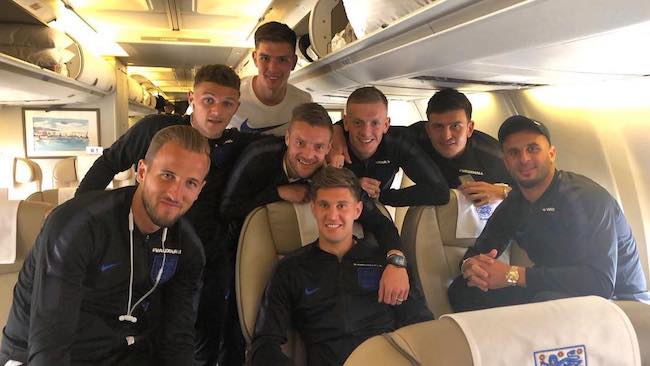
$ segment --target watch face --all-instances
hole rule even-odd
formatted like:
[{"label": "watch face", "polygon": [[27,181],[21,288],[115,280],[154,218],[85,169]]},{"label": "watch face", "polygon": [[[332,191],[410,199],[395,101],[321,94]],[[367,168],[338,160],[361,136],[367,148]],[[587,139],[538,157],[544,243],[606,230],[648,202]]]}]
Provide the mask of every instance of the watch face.
[{"label": "watch face", "polygon": [[406,267],[406,260],[404,256],[398,255],[392,255],[388,257],[388,263],[400,267]]},{"label": "watch face", "polygon": [[506,282],[511,285],[516,285],[519,279],[519,274],[517,268],[518,267],[512,266],[506,274]]}]

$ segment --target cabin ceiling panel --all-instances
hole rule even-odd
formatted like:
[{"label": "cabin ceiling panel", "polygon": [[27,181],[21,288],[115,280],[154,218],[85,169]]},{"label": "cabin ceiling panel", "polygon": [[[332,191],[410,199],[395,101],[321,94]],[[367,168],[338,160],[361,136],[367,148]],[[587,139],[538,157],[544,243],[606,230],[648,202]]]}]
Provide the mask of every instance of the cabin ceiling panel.
[{"label": "cabin ceiling panel", "polygon": [[231,48],[208,46],[181,44],[175,44],[132,43],[128,44],[120,44],[127,52],[131,56],[121,59],[128,65],[170,67],[193,67],[199,65],[221,63],[233,67],[235,63],[231,59],[233,55],[239,55],[244,56],[247,49],[243,48]]},{"label": "cabin ceiling panel", "polygon": [[165,30],[169,29],[169,24],[165,13],[159,13],[149,12],[145,13],[139,12],[127,12],[115,10],[104,10],[99,13],[78,11],[89,23],[99,31],[118,35],[125,30]]},{"label": "cabin ceiling panel", "polygon": [[133,4],[129,1],[78,0],[72,3],[74,8],[84,19],[101,33],[118,42],[148,42],[142,37],[157,38],[164,43],[166,38],[204,38],[215,44],[230,46],[243,46],[268,6],[269,0],[258,1],[246,0],[234,1],[212,0],[138,0]]},{"label": "cabin ceiling panel", "polygon": [[[196,0],[196,12],[201,14],[234,16],[247,18],[250,17],[255,17],[257,19],[264,13],[271,2],[270,0],[239,0],[235,1],[231,0]],[[192,0],[185,0],[184,3],[187,2],[192,3]]]},{"label": "cabin ceiling panel", "polygon": [[138,11],[147,11],[151,10],[147,0],[130,0],[126,1],[122,0],[66,0],[74,9],[83,11],[87,9],[95,11],[102,10]]}]

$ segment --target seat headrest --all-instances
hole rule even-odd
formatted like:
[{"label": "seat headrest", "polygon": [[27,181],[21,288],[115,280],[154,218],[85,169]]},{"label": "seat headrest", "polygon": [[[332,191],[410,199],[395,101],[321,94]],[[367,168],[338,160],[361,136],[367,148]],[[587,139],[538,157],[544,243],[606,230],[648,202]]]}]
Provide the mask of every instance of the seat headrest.
[{"label": "seat headrest", "polygon": [[288,202],[282,201],[266,205],[270,229],[273,241],[275,243],[278,254],[283,256],[302,246],[296,213],[292,204]]},{"label": "seat headrest", "polygon": [[34,168],[34,163],[29,160],[21,158],[15,158],[14,178],[14,182],[24,184],[29,183],[38,179],[39,178],[35,167]]},{"label": "seat headrest", "polygon": [[53,182],[55,187],[65,187],[71,185],[75,185],[78,181],[76,170],[76,157],[70,157],[61,160],[55,164],[53,171]]}]

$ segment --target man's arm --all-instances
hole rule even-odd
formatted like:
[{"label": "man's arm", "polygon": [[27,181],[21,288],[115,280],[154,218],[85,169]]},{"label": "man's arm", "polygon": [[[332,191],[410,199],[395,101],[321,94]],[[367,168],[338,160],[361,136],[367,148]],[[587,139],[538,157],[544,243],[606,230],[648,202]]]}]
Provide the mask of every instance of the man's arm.
[{"label": "man's arm", "polygon": [[[496,259],[499,256],[508,248],[524,215],[518,209],[515,201],[504,201],[494,212],[476,241],[474,246],[467,249],[459,265],[460,271],[464,278],[468,280],[468,285],[472,287],[477,287],[484,291],[490,290],[488,267],[495,263],[500,264]],[[500,267],[494,269],[504,269]]]},{"label": "man's arm", "polygon": [[391,250],[397,250],[401,251],[402,245],[397,229],[392,221],[381,213],[379,209],[372,200],[367,197],[362,197],[363,205],[362,213],[357,221],[363,226],[364,230],[371,231],[380,247],[387,253]]},{"label": "man's arm", "polygon": [[[401,242],[399,235],[395,226],[391,220],[382,214],[372,200],[365,197],[363,199],[363,209],[361,215],[357,221],[362,224],[363,227],[374,235],[380,247],[388,254],[394,253],[403,255]],[[408,275],[406,269],[389,264],[384,269],[380,282],[380,287],[378,293],[378,301],[393,305],[397,304],[399,299],[406,299],[410,288]]]},{"label": "man's arm", "polygon": [[31,300],[28,349],[29,356],[28,363],[33,366],[70,365],[71,359],[70,353],[77,329],[82,296],[82,286],[87,270],[87,265],[91,262],[94,234],[89,231],[90,221],[78,219],[72,220],[68,217],[63,217],[60,210],[54,212],[47,221],[36,241],[33,256],[35,263],[34,279]]},{"label": "man's arm", "polygon": [[345,163],[351,163],[350,153],[347,146],[346,139],[344,132],[343,121],[341,120],[333,125],[332,146],[331,150],[327,155],[327,160],[328,164],[337,167],[343,167]]},{"label": "man's arm", "polygon": [[[557,239],[567,242],[564,255],[574,263],[561,266],[551,266],[535,265],[531,267],[518,267],[519,280],[516,285],[531,288],[534,292],[551,291],[579,296],[586,295],[595,295],[610,298],[613,293],[616,275],[616,265],[618,256],[615,207],[600,204],[593,204],[598,198],[581,196],[578,200],[585,205],[577,205],[578,209],[565,214],[573,220],[572,231],[557,233],[566,237]],[[470,286],[479,287],[485,291],[504,287],[509,285],[505,280],[505,275],[511,266],[496,259],[507,246],[505,235],[500,241],[497,234],[481,241],[477,240],[477,250],[469,249],[461,265],[461,269]],[[491,232],[500,232],[502,236],[509,232],[513,232],[513,226],[502,225],[498,228],[491,228]],[[506,201],[495,212],[480,237],[481,240],[498,212],[510,202]],[[489,240],[497,245],[490,249],[487,244]],[[511,222],[517,221],[511,217]]]},{"label": "man's arm", "polygon": [[[102,155],[97,159],[81,181],[78,188],[75,193],[75,196],[93,190],[103,190],[113,180],[114,175],[131,167],[144,157],[148,148],[150,142],[156,132],[163,128],[173,124],[182,124],[180,117],[167,116],[168,120],[164,120],[158,115],[151,115],[145,117],[138,122],[108,148],[103,151]],[[176,121],[172,123],[169,121]]]},{"label": "man's arm", "polygon": [[256,207],[281,200],[276,184],[273,179],[281,168],[281,156],[284,142],[279,139],[265,139],[258,142],[253,143],[243,151],[233,170],[223,195],[220,210],[223,216],[230,219],[242,219]]},{"label": "man's arm", "polygon": [[159,354],[161,364],[166,366],[183,365],[192,365],[194,350],[194,336],[196,316],[196,310],[192,304],[198,293],[202,270],[205,264],[205,257],[203,253],[201,242],[195,234],[186,231],[182,238],[184,245],[182,254],[183,258],[178,271],[168,283],[162,288],[163,302],[163,322],[160,326],[161,332]]},{"label": "man's arm", "polygon": [[503,200],[506,198],[511,190],[511,187],[504,183],[494,184],[481,181],[466,182],[457,188],[477,207]]},{"label": "man's arm", "polygon": [[293,365],[293,362],[282,352],[281,347],[287,340],[287,331],[291,323],[291,314],[292,310],[291,301],[291,293],[289,283],[289,274],[284,269],[281,262],[277,268],[271,280],[268,284],[258,313],[251,353],[253,366],[272,365],[284,366]]},{"label": "man's arm", "polygon": [[486,254],[494,249],[499,257],[508,247],[513,239],[517,229],[521,224],[524,214],[518,207],[518,202],[507,200],[497,207],[473,246],[468,248],[459,266],[467,259],[482,254]]},{"label": "man's arm", "polygon": [[416,185],[399,189],[389,189],[381,192],[379,200],[384,204],[396,207],[418,205],[441,205],[449,202],[449,188],[440,170],[433,160],[422,151],[416,142],[397,129],[397,127],[391,127],[391,129],[385,137],[386,142],[395,156],[405,173]]}]

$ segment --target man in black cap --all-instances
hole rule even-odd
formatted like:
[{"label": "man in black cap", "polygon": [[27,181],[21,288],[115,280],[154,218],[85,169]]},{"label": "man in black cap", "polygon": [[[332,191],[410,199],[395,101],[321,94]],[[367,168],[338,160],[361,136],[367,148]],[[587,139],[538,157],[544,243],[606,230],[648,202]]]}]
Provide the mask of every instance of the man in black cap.
[{"label": "man in black cap", "polygon": [[[555,169],[556,149],[551,143],[549,130],[541,123],[523,116],[512,116],[504,121],[498,133],[506,167],[519,187],[494,212],[473,248],[468,249],[461,264],[462,275],[457,277],[449,288],[449,300],[455,311],[464,311],[578,296],[596,295],[609,299],[650,301],[636,243],[628,223],[615,199],[602,187],[583,175]],[[516,241],[535,264],[529,267],[510,265],[495,259],[505,251],[512,240]]]}]

